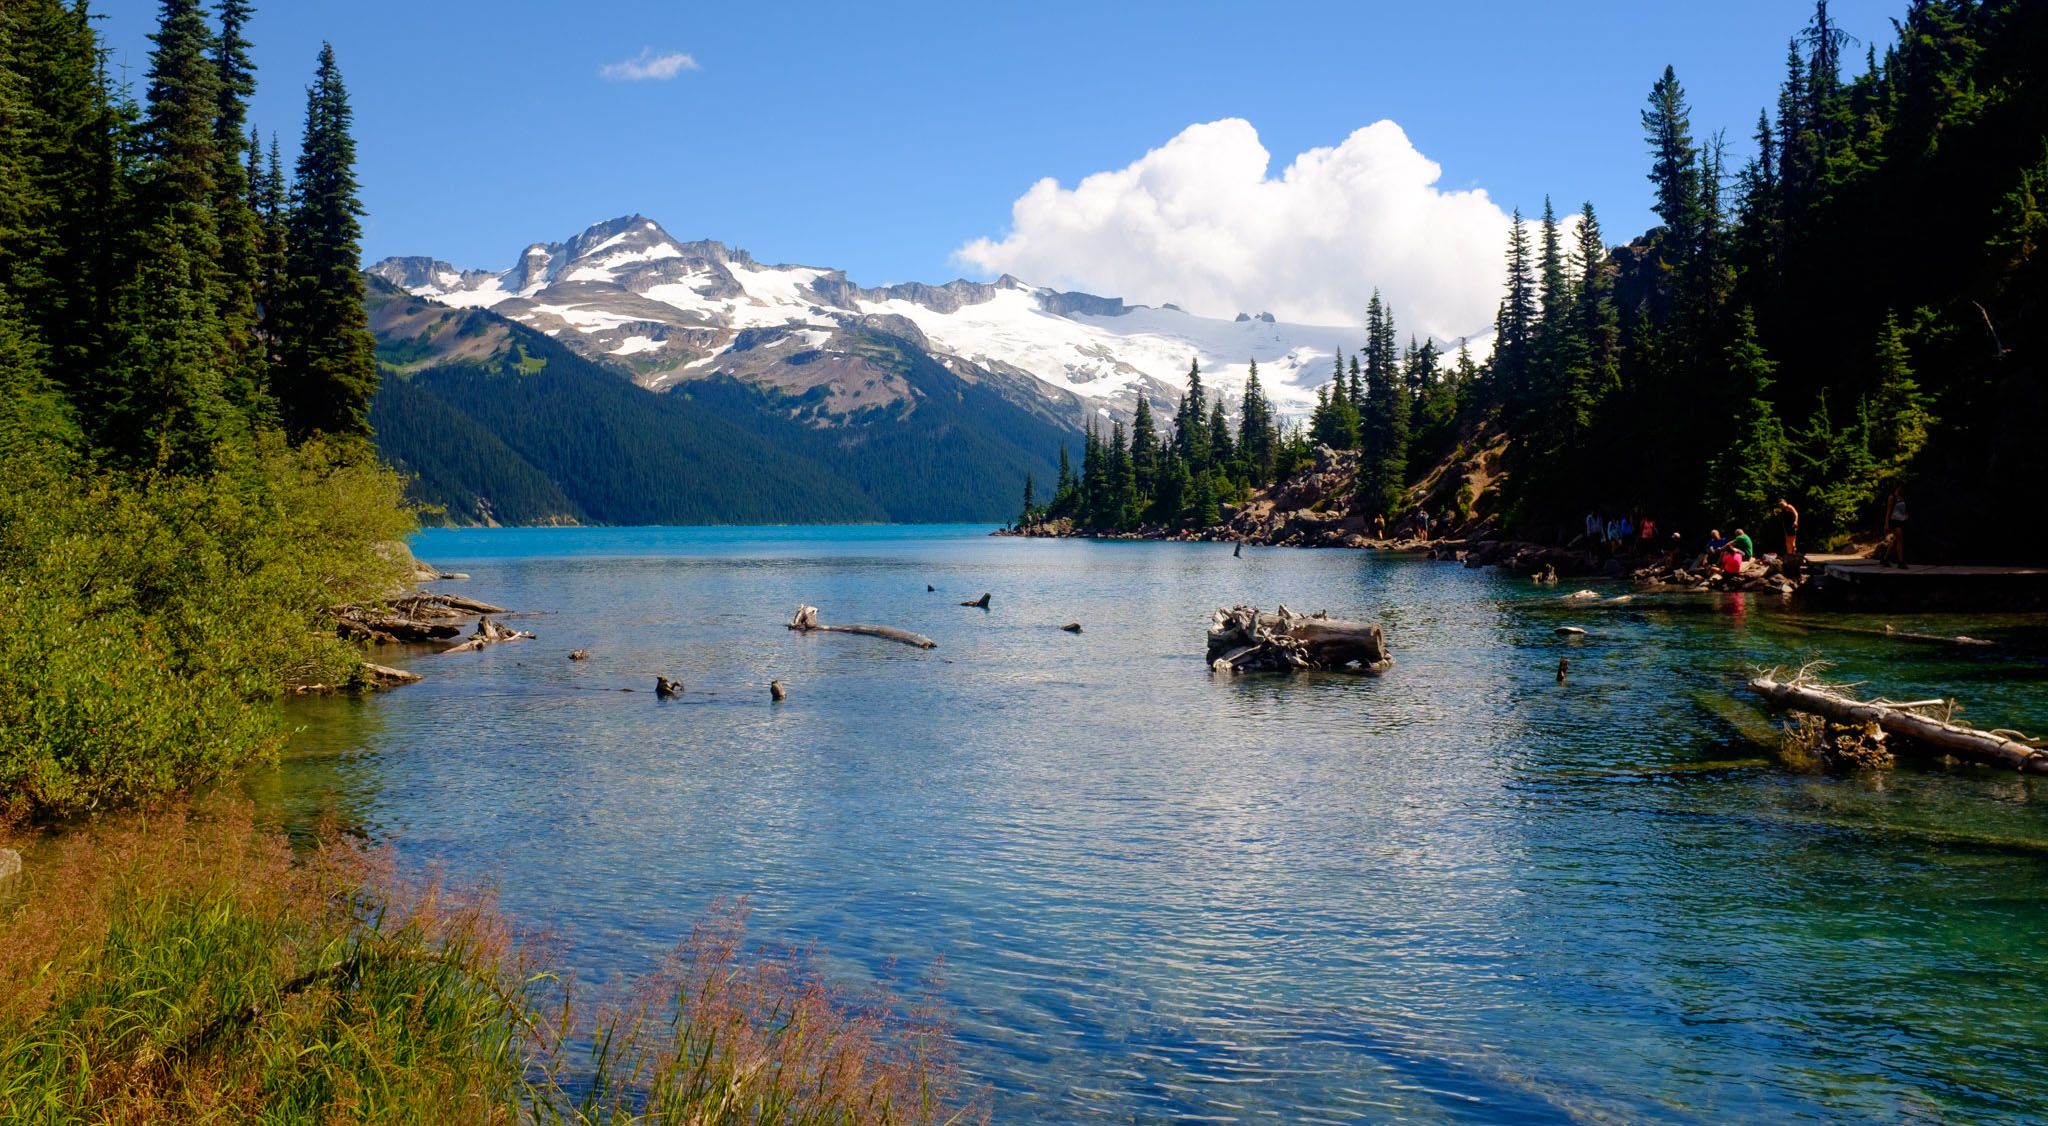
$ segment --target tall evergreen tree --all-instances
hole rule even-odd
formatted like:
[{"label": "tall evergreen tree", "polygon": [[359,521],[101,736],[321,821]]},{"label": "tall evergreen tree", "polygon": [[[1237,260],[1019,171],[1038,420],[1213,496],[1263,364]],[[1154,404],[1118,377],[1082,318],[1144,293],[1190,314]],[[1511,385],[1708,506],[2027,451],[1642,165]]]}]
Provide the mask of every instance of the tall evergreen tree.
[{"label": "tall evergreen tree", "polygon": [[304,142],[296,169],[287,234],[287,274],[278,326],[280,365],[275,388],[288,431],[301,438],[313,435],[368,437],[368,407],[377,382],[373,343],[363,302],[364,284],[360,270],[360,206],[354,169],[355,153],[348,99],[331,45],[323,45],[313,85],[309,89]]},{"label": "tall evergreen tree", "polygon": [[1191,362],[1186,388],[1176,410],[1173,441],[1174,452],[1188,467],[1191,476],[1205,472],[1211,466],[1207,402],[1199,371],[1199,360]]},{"label": "tall evergreen tree", "polygon": [[1520,211],[1516,208],[1511,217],[1507,258],[1506,294],[1497,318],[1495,348],[1492,366],[1499,396],[1506,403],[1510,419],[1519,419],[1527,407],[1530,354],[1538,311],[1533,259],[1528,232]]},{"label": "tall evergreen tree", "polygon": [[1709,504],[1737,521],[1761,521],[1785,490],[1788,479],[1788,444],[1770,395],[1775,369],[1758,340],[1754,318],[1746,308],[1736,314],[1733,337],[1722,360],[1726,376],[1741,397],[1729,440],[1716,450],[1708,469]]},{"label": "tall evergreen tree", "polygon": [[1875,352],[1877,379],[1870,411],[1872,430],[1868,444],[1880,474],[1893,478],[1904,475],[1925,445],[1935,422],[1914,374],[1905,335],[1894,314],[1887,312],[1877,338]]},{"label": "tall evergreen tree", "polygon": [[116,140],[121,123],[100,75],[100,50],[87,9],[57,0],[20,0],[0,6],[0,65],[13,89],[1,128],[6,134],[0,169],[0,290],[12,300],[21,345],[35,350],[51,381],[96,419],[103,416],[110,396],[103,376],[121,260],[131,242],[121,207]]},{"label": "tall evergreen tree", "polygon": [[213,39],[197,0],[163,0],[149,77],[137,198],[138,263],[121,292],[115,317],[123,334],[112,367],[104,440],[114,458],[166,468],[202,468],[211,463],[216,445],[231,435],[233,417],[223,393],[227,348],[219,313],[222,290],[216,202],[221,159],[213,128],[219,97],[219,76],[210,54]]},{"label": "tall evergreen tree", "polygon": [[247,0],[221,0],[218,8],[220,31],[214,43],[217,96],[214,136],[219,165],[213,206],[218,220],[217,234],[221,256],[220,319],[228,353],[230,393],[247,409],[253,409],[263,377],[265,355],[258,338],[259,295],[265,237],[262,222],[256,208],[244,137],[247,126],[247,100],[255,91],[255,69],[244,30],[254,10]]},{"label": "tall evergreen tree", "polygon": [[1220,395],[1212,404],[1208,424],[1209,430],[1208,441],[1213,469],[1226,470],[1236,462],[1235,442]]},{"label": "tall evergreen tree", "polygon": [[1690,111],[1681,85],[1672,67],[1667,66],[1662,77],[1653,85],[1649,108],[1641,114],[1653,159],[1649,178],[1655,190],[1655,211],[1662,222],[1665,235],[1663,245],[1669,262],[1683,262],[1691,256],[1699,236],[1701,223],[1698,153],[1690,133]]},{"label": "tall evergreen tree", "polygon": [[1101,523],[1106,527],[1120,530],[1131,523],[1135,499],[1127,436],[1120,419],[1112,422],[1112,429],[1106,453],[1106,470],[1108,477],[1104,493],[1104,511]]},{"label": "tall evergreen tree", "polygon": [[1141,519],[1155,491],[1160,452],[1153,414],[1148,397],[1140,392],[1134,413],[1131,435],[1131,461],[1134,497],[1133,516]]},{"label": "tall evergreen tree", "polygon": [[1237,449],[1245,468],[1248,481],[1253,487],[1263,487],[1274,480],[1277,437],[1275,430],[1272,404],[1266,397],[1259,379],[1257,363],[1254,359],[1250,364],[1240,410]]}]

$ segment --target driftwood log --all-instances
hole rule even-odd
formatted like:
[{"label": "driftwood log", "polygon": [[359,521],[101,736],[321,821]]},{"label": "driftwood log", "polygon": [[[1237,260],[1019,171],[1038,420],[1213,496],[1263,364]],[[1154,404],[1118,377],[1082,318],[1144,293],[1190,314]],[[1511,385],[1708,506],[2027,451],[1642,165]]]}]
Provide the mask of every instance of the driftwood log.
[{"label": "driftwood log", "polygon": [[1750,681],[1751,690],[1776,707],[1818,715],[1842,724],[1876,725],[1889,735],[1968,761],[2036,774],[2048,774],[2048,752],[2011,737],[2009,732],[1980,730],[1944,721],[1911,709],[1920,706],[1858,701],[1818,687],[1779,683],[1769,674]]},{"label": "driftwood log", "polygon": [[503,613],[502,609],[487,603],[457,595],[422,593],[402,596],[377,605],[345,605],[332,610],[338,632],[345,637],[383,643],[403,642],[422,643],[451,639],[462,635],[461,620],[469,616]]},{"label": "driftwood log", "polygon": [[442,651],[448,654],[475,651],[501,642],[533,638],[536,634],[507,627],[486,616],[479,618],[474,631],[467,640]]},{"label": "driftwood log", "polygon": [[845,625],[826,625],[818,622],[819,610],[814,606],[800,605],[787,628],[800,633],[819,632],[837,632],[879,637],[924,649],[937,648],[936,642],[921,635],[893,627],[857,624]]},{"label": "driftwood log", "polygon": [[1381,628],[1375,625],[1300,614],[1281,606],[1273,613],[1262,613],[1252,606],[1216,610],[1208,634],[1207,658],[1215,670],[1232,672],[1287,671],[1298,669],[1351,670],[1377,675],[1393,665]]}]

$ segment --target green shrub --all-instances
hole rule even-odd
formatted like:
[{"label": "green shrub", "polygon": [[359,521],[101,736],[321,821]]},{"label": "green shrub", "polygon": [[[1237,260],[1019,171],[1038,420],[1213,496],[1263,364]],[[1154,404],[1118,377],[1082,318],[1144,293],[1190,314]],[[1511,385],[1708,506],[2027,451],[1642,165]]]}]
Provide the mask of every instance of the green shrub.
[{"label": "green shrub", "polygon": [[403,579],[403,557],[384,546],[409,532],[412,519],[399,503],[400,481],[365,453],[313,444],[290,450],[280,442],[260,442],[211,476],[139,480],[93,470],[56,448],[19,449],[0,466],[0,641],[0,816],[62,816],[127,803],[204,781],[273,753],[284,733],[272,701],[292,684],[343,684],[359,658],[326,627],[325,611],[336,603],[387,594]]}]

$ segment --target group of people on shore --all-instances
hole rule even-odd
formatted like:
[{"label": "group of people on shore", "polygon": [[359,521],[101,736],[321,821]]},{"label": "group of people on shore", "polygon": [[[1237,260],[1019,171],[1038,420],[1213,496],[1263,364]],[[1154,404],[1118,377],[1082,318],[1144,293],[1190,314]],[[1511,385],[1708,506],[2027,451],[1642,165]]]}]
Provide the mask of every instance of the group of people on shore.
[{"label": "group of people on shore", "polygon": [[[1718,528],[1711,530],[1704,551],[1695,563],[1695,569],[1715,569],[1739,575],[1745,565],[1758,557],[1758,551],[1754,541],[1744,528],[1737,527],[1732,536],[1724,537]],[[1779,498],[1775,514],[1780,524],[1782,551],[1778,556],[1785,573],[1797,577],[1801,559],[1798,548],[1800,513],[1786,498]]]},{"label": "group of people on shore", "polygon": [[[1424,541],[1432,540],[1449,529],[1451,522],[1450,515],[1433,516],[1425,508],[1418,506],[1402,517],[1392,526],[1396,536],[1409,536]],[[1375,515],[1372,524],[1374,539],[1386,541],[1389,526],[1384,515]]]},{"label": "group of people on shore", "polygon": [[1643,515],[1638,518],[1626,512],[1605,514],[1590,511],[1585,518],[1584,533],[1569,545],[1584,548],[1611,557],[1657,549],[1659,529],[1654,517]]}]

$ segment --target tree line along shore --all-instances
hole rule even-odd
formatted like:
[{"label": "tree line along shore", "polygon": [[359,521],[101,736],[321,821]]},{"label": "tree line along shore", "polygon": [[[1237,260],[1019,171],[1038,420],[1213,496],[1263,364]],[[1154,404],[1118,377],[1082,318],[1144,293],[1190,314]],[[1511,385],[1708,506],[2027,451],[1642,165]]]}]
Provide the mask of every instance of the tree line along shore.
[{"label": "tree line along shore", "polygon": [[[1800,510],[1803,549],[1826,552],[1884,524],[1894,489],[1910,488],[1916,557],[1990,564],[2048,561],[2048,525],[2027,518],[2048,468],[2048,394],[2043,393],[2048,167],[2048,92],[2036,60],[2048,56],[2048,12],[2020,0],[1913,0],[1888,40],[1851,38],[1821,0],[1789,38],[1777,103],[1761,108],[1745,144],[1696,129],[1679,75],[1665,67],[1640,113],[1657,226],[1621,246],[1608,246],[1591,203],[1562,219],[1547,199],[1535,223],[1515,213],[1491,351],[1482,362],[1462,343],[1447,359],[1433,340],[1399,342],[1393,295],[1371,294],[1359,351],[1339,355],[1308,420],[1281,427],[1253,372],[1238,403],[1213,398],[1194,369],[1169,419],[1157,423],[1151,402],[1085,437],[1078,468],[1063,450],[1056,482],[1027,481],[1019,528],[1156,536],[1207,535],[1257,508],[1362,521],[1348,536],[1425,511],[1461,537],[1561,546],[1580,535],[1585,514],[1633,514],[1705,542],[1709,529],[1763,529],[1783,498]],[[1271,503],[1329,467],[1320,449],[1352,454],[1346,494]]]}]

